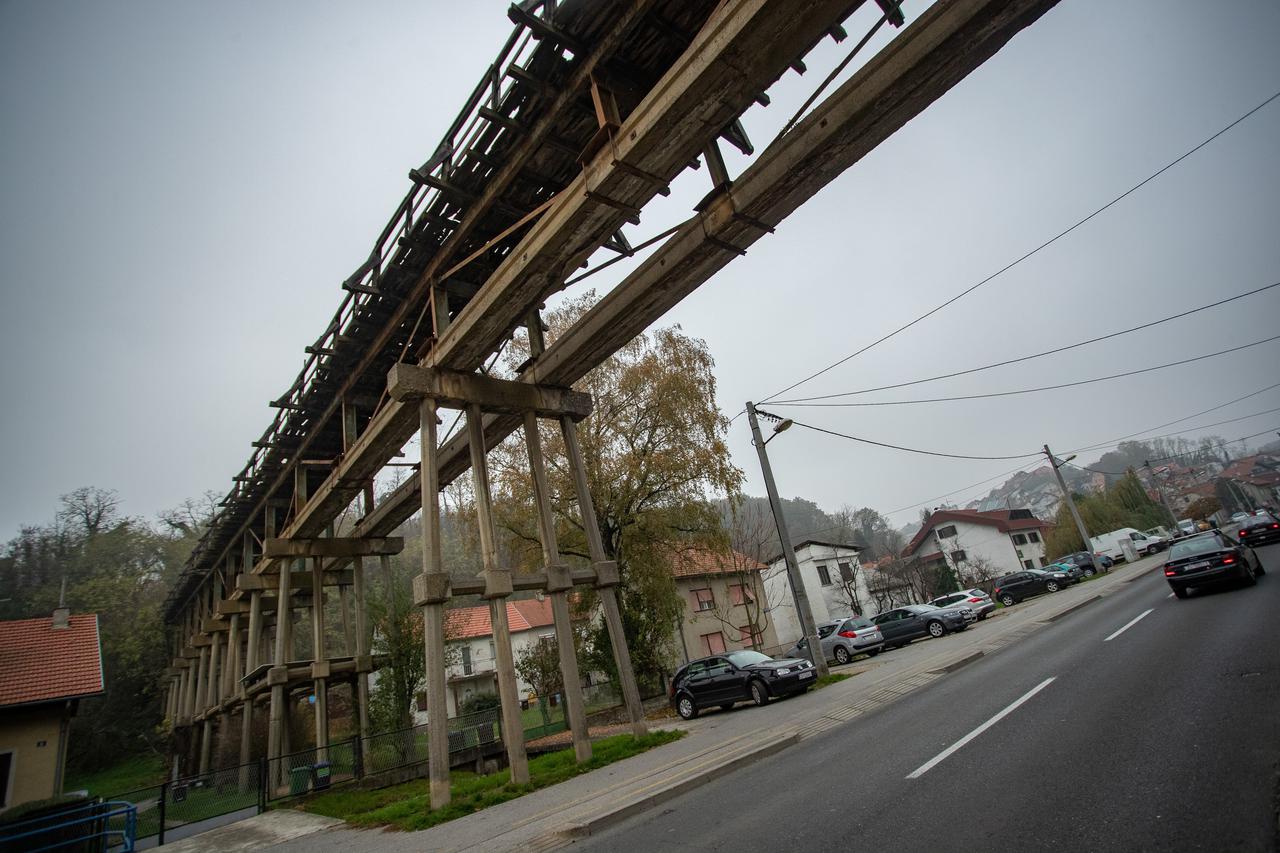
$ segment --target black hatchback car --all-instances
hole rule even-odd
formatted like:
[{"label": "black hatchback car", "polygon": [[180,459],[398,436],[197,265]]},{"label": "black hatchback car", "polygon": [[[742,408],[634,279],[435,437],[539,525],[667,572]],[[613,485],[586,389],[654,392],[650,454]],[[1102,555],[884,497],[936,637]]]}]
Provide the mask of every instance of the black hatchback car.
[{"label": "black hatchback car", "polygon": [[1266,573],[1260,560],[1250,547],[1232,541],[1230,537],[1216,529],[1174,542],[1168,553],[1164,574],[1174,594],[1181,599],[1189,597],[1189,588],[1204,586],[1237,579],[1250,586],[1256,583],[1256,577]]},{"label": "black hatchback car", "polygon": [[803,692],[815,682],[816,669],[810,661],[799,659],[774,659],[752,650],[737,650],[692,661],[677,669],[669,689],[670,702],[683,719],[693,719],[704,709],[718,706],[726,711],[739,701],[751,701],[758,705],[766,705],[772,698]]},{"label": "black hatchback car", "polygon": [[1280,541],[1280,521],[1270,513],[1260,512],[1241,522],[1237,533],[1240,543],[1255,546]]},{"label": "black hatchback car", "polygon": [[1007,607],[1027,598],[1047,592],[1056,592],[1075,581],[1066,571],[1045,571],[1032,569],[1014,573],[998,579],[993,588],[993,597]]}]

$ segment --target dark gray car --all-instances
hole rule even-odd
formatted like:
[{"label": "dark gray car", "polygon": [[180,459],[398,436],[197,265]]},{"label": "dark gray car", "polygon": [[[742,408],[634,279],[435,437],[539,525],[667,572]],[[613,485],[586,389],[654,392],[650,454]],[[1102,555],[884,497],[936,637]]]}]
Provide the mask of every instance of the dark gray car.
[{"label": "dark gray car", "polygon": [[940,637],[949,632],[963,630],[976,618],[971,610],[945,610],[929,605],[917,605],[896,608],[873,617],[872,621],[881,628],[886,649],[906,645],[914,639],[925,636]]}]

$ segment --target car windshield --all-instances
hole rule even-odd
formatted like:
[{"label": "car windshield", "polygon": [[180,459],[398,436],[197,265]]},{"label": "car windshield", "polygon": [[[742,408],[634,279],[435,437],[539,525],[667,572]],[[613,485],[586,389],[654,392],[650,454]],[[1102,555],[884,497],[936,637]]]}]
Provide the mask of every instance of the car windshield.
[{"label": "car windshield", "polygon": [[924,604],[920,604],[918,605],[910,605],[902,609],[905,609],[917,613],[923,613],[940,609],[932,605]]},{"label": "car windshield", "polygon": [[1176,559],[1213,552],[1221,550],[1221,546],[1216,536],[1199,536],[1177,542],[1172,546],[1169,553],[1170,559]]},{"label": "car windshield", "polygon": [[740,650],[729,652],[725,657],[737,667],[745,667],[765,662],[769,662],[773,659],[758,652],[747,650]]},{"label": "car windshield", "polygon": [[868,628],[874,626],[870,619],[862,617],[856,617],[846,621],[844,624],[847,629],[855,629]]}]

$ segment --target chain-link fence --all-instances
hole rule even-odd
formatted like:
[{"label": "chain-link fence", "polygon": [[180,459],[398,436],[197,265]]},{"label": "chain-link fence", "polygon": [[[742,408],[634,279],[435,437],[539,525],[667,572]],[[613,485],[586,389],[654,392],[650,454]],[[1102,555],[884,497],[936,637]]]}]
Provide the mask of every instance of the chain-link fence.
[{"label": "chain-link fence", "polygon": [[266,787],[264,798],[268,801],[326,789],[333,784],[359,778],[364,775],[360,739],[358,737],[321,747],[316,747],[265,760],[265,777]]},{"label": "chain-link fence", "polygon": [[263,769],[260,761],[176,779],[113,796],[109,799],[132,803],[137,811],[137,837],[141,839],[156,835],[158,844],[165,843],[166,835],[177,829],[243,810],[260,811],[263,805],[261,779]]}]

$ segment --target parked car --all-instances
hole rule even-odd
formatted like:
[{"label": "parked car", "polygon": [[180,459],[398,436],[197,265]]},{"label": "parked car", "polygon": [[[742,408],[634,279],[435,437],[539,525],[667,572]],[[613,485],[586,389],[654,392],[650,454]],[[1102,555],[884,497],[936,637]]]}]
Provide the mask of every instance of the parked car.
[{"label": "parked car", "polygon": [[[1080,551],[1067,555],[1056,562],[1063,564],[1074,566],[1080,569],[1085,577],[1091,577],[1095,572],[1093,563],[1090,559],[1090,553],[1086,551]],[[1104,554],[1095,554],[1098,566],[1105,570],[1114,566],[1114,560]]]},{"label": "parked car", "polygon": [[985,618],[996,609],[995,603],[989,595],[982,590],[975,588],[961,591],[938,597],[930,601],[930,605],[946,610],[954,610],[971,609],[979,621]]},{"label": "parked car", "polygon": [[1194,535],[1199,532],[1199,528],[1195,520],[1189,519],[1177,520],[1177,527],[1180,535]]},{"label": "parked car", "polygon": [[993,588],[993,596],[1007,607],[1027,598],[1047,592],[1057,592],[1073,582],[1067,572],[1032,569],[1014,573],[998,579]]},{"label": "parked car", "polygon": [[683,719],[692,719],[708,707],[718,707],[727,710],[740,701],[751,701],[758,705],[767,705],[773,698],[804,692],[814,683],[816,670],[810,661],[797,659],[775,659],[751,650],[738,650],[691,661],[678,669],[669,688],[670,702]]},{"label": "parked car", "polygon": [[905,605],[877,615],[871,620],[880,628],[886,649],[903,646],[920,637],[929,636],[936,638],[952,631],[962,631],[977,618],[971,610],[945,610],[929,605]]},{"label": "parked car", "polygon": [[1062,572],[1066,574],[1070,583],[1076,583],[1081,581],[1086,577],[1083,568],[1073,565],[1060,562],[1049,564],[1041,570],[1049,573]]},{"label": "parked car", "polygon": [[1253,548],[1235,542],[1227,535],[1215,530],[1180,540],[1171,547],[1164,569],[1165,576],[1174,594],[1180,599],[1189,597],[1189,589],[1231,580],[1240,580],[1249,585],[1256,583],[1256,577],[1266,573]]},{"label": "parked car", "polygon": [[1247,543],[1250,547],[1280,541],[1280,521],[1274,516],[1264,511],[1251,517],[1242,523],[1237,533],[1239,539],[1242,544]]},{"label": "parked car", "polygon": [[[845,664],[858,654],[877,655],[885,647],[882,632],[868,617],[850,617],[816,625],[822,650],[827,661],[834,661],[839,664]],[[802,638],[783,654],[789,658],[806,658],[808,654],[807,638]]]}]

